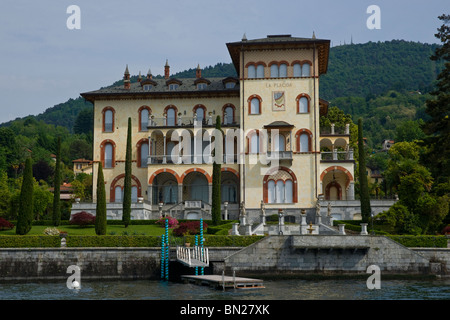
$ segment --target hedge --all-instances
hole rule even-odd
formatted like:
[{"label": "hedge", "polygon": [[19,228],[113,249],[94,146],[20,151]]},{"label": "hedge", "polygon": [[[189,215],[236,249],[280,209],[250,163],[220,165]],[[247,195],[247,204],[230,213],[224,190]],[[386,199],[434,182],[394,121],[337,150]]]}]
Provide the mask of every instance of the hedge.
[{"label": "hedge", "polygon": [[407,247],[430,247],[443,248],[447,248],[447,238],[444,236],[418,235],[420,236],[408,235],[388,235],[389,238]]},{"label": "hedge", "polygon": [[0,238],[0,248],[27,248],[31,247],[35,248],[42,247],[60,247],[61,240],[60,236],[36,235],[21,235],[23,236],[15,235],[2,235]]},{"label": "hedge", "polygon": [[66,236],[66,246],[69,247],[159,247],[161,243],[160,237],[154,236],[138,236],[129,235],[131,236],[123,235],[102,235],[100,236],[95,235],[91,236]]},{"label": "hedge", "polygon": [[[265,237],[263,236],[244,236],[222,235],[216,235],[212,236],[204,235],[204,246],[209,247],[245,247],[250,245]],[[190,243],[192,247],[195,243],[195,235],[184,236],[186,243]]]}]

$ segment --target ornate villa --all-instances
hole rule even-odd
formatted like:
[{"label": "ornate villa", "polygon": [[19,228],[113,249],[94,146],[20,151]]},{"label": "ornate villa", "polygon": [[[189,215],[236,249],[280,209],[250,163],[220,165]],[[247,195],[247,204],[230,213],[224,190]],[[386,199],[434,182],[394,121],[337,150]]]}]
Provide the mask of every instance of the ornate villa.
[{"label": "ornate villa", "polygon": [[[262,206],[269,216],[283,209],[286,215],[298,217],[301,210],[315,211],[318,201],[325,201],[354,200],[354,167],[353,152],[349,147],[349,128],[319,128],[319,117],[327,114],[328,102],[319,98],[319,77],[327,72],[330,40],[293,37],[289,35],[270,35],[265,38],[249,40],[245,37],[240,41],[226,44],[238,77],[204,78],[198,65],[195,78],[178,79],[171,76],[169,62],[165,64],[164,78],[155,78],[149,70],[146,76],[139,75],[137,81],[131,81],[128,64],[124,72],[123,85],[82,93],[82,97],[94,104],[93,196],[95,202],[98,161],[103,165],[109,219],[121,218],[121,203],[123,195],[128,117],[132,119],[132,197],[133,219],[156,219],[163,213],[182,219],[210,218],[212,198],[212,148],[222,146],[223,156],[221,179],[221,196],[224,218],[237,219],[242,209],[251,216],[258,216]],[[220,116],[223,139],[213,134],[217,115]],[[191,142],[192,151],[188,152],[180,146],[183,141]],[[87,208],[88,204],[78,203],[76,209]]]}]

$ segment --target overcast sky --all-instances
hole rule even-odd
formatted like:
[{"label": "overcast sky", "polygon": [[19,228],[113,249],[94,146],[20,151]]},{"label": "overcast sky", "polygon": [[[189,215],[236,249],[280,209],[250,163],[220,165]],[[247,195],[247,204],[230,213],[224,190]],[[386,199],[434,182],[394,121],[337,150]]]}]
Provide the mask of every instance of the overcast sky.
[{"label": "overcast sky", "polygon": [[[141,71],[144,76],[150,67],[153,74],[162,74],[165,62],[168,58],[172,73],[195,67],[199,64],[203,67],[222,62],[231,62],[226,46],[227,42],[239,41],[245,32],[248,39],[261,38],[271,34],[288,34],[299,37],[311,37],[314,30],[317,38],[332,40],[332,46],[349,43],[352,37],[354,43],[400,39],[425,43],[438,43],[434,35],[441,22],[437,17],[444,13],[450,13],[450,1],[446,0],[347,0],[343,1],[329,0],[220,0],[120,0],[96,1],[76,0],[43,0],[35,1],[13,0],[0,0],[0,123],[31,114],[36,115],[57,104],[79,97],[79,93],[98,89],[122,78],[127,63],[132,76]],[[373,13],[366,13],[369,5],[377,5],[380,9],[380,29],[369,29],[366,23]],[[66,11],[71,4],[80,7],[80,29],[68,29],[67,21],[73,14]]]}]

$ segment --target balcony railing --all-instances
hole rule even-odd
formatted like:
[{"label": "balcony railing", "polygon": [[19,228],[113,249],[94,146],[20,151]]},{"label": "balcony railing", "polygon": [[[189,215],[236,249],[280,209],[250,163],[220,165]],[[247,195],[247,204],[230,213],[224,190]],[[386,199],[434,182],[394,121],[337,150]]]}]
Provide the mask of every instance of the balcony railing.
[{"label": "balcony railing", "polygon": [[267,154],[267,159],[270,160],[292,160],[293,158],[293,152],[291,151],[268,151]]},{"label": "balcony railing", "polygon": [[[212,156],[206,157],[202,155],[192,155],[178,156],[178,159],[171,155],[149,155],[147,165],[156,164],[193,164],[191,163],[200,164],[212,164],[214,159]],[[238,155],[236,154],[223,155],[223,164],[238,164]]]},{"label": "balcony railing", "polygon": [[353,149],[351,149],[347,151],[337,151],[337,150],[329,152],[321,152],[321,160],[326,161],[339,161],[354,160],[353,153]]},{"label": "balcony railing", "polygon": [[349,125],[347,125],[344,127],[337,127],[333,124],[329,127],[324,127],[320,128],[320,134],[323,135],[348,135],[350,134],[350,130]]},{"label": "balcony railing", "polygon": [[[149,129],[157,127],[192,127],[196,126],[209,127],[215,127],[215,116],[208,116],[203,119],[199,119],[191,117],[183,116],[178,116],[175,118],[166,117],[158,118],[149,118],[147,128]],[[222,120],[222,126],[229,127],[239,127],[239,120],[236,116],[233,120],[227,117]]]}]

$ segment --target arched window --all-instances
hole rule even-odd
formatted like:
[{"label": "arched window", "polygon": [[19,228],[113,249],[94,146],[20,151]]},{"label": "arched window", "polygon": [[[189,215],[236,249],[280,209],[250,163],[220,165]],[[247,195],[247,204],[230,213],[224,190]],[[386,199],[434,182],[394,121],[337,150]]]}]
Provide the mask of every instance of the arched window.
[{"label": "arched window", "polygon": [[270,74],[271,78],[275,78],[279,77],[279,70],[278,65],[274,63],[270,67]]},{"label": "arched window", "polygon": [[256,69],[254,65],[249,65],[248,68],[248,78],[256,78]]},{"label": "arched window", "polygon": [[260,150],[260,137],[258,132],[255,132],[251,134],[249,142],[249,153],[252,154],[259,154]]},{"label": "arched window", "polygon": [[275,203],[284,203],[285,201],[285,188],[284,181],[280,180],[279,179],[276,183],[276,193],[275,191],[276,199]]},{"label": "arched window", "polygon": [[300,140],[300,152],[306,152],[310,151],[309,140],[309,138],[308,133],[302,133],[299,138]]},{"label": "arched window", "polygon": [[257,64],[256,73],[256,78],[264,78],[264,65],[260,64],[258,66]]},{"label": "arched window", "polygon": [[261,114],[261,98],[255,95],[253,96],[251,96],[248,101],[249,104],[248,109],[249,107],[248,113],[251,114]]},{"label": "arched window", "polygon": [[112,168],[113,166],[113,145],[110,143],[106,143],[104,146],[104,168]]},{"label": "arched window", "polygon": [[145,142],[140,145],[140,167],[147,167],[148,165],[149,148],[149,144],[146,142]]},{"label": "arched window", "polygon": [[132,186],[131,189],[131,200],[133,203],[137,202],[138,198],[138,187],[136,186]]},{"label": "arched window", "polygon": [[299,100],[299,113],[308,113],[309,111],[309,101],[307,97],[301,97]]},{"label": "arched window", "polygon": [[268,183],[268,203],[275,203],[276,196],[275,195],[275,181],[273,180],[269,180]]},{"label": "arched window", "polygon": [[293,66],[293,76],[296,77],[301,77],[301,67],[300,63],[295,63]]},{"label": "arched window", "polygon": [[103,132],[113,132],[114,130],[114,109],[108,107],[103,110]]},{"label": "arched window", "polygon": [[280,78],[284,78],[287,77],[287,65],[283,63],[281,65],[280,63],[279,72],[279,76]]},{"label": "arched window", "polygon": [[120,203],[123,201],[123,190],[121,186],[116,186],[115,189],[115,202]]},{"label": "arched window", "polygon": [[276,181],[272,179],[268,181],[268,203],[293,203],[293,184],[292,180],[288,179],[284,181],[280,179]]},{"label": "arched window", "polygon": [[286,180],[285,183],[285,202],[288,203],[293,203],[293,184],[292,180]]},{"label": "arched window", "polygon": [[173,107],[169,107],[171,108],[168,108],[166,112],[167,112],[167,116],[166,125],[169,126],[175,126],[176,124],[176,111]]},{"label": "arched window", "polygon": [[230,106],[228,106],[224,108],[224,113],[223,117],[224,121],[224,124],[230,124],[234,123],[234,108]]},{"label": "arched window", "polygon": [[196,120],[200,122],[202,122],[205,118],[205,107],[203,106],[199,105],[195,107],[194,106],[194,111],[196,114]]},{"label": "arched window", "polygon": [[310,75],[310,64],[308,63],[304,63],[302,66],[302,77],[309,77]]},{"label": "arched window", "polygon": [[149,123],[150,109],[147,107],[141,107],[139,111],[139,131],[147,131],[148,121]]}]

